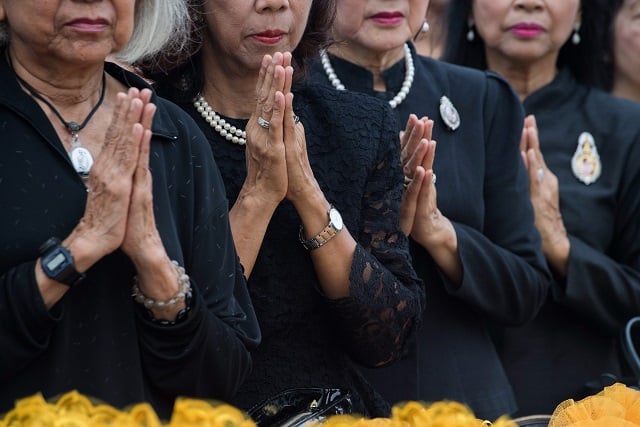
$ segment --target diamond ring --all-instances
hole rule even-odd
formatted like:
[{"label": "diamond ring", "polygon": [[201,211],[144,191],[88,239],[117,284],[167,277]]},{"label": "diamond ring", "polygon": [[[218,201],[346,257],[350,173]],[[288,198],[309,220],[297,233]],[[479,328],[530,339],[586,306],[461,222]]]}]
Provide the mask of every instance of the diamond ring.
[{"label": "diamond ring", "polygon": [[269,129],[270,127],[270,122],[265,119],[261,116],[259,116],[257,121],[259,125],[265,129]]}]

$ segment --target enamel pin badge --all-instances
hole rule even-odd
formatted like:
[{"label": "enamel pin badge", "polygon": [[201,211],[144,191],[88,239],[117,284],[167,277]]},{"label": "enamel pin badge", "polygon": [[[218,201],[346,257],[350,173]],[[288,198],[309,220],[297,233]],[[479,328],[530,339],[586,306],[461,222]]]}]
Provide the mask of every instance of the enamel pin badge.
[{"label": "enamel pin badge", "polygon": [[459,114],[457,110],[453,104],[447,96],[442,96],[440,99],[440,104],[439,108],[441,117],[445,124],[451,131],[455,131],[459,127],[461,122]]},{"label": "enamel pin badge", "polygon": [[578,145],[572,159],[572,170],[577,179],[587,185],[594,183],[600,176],[602,167],[595,141],[592,135],[588,132],[582,132],[578,139]]}]

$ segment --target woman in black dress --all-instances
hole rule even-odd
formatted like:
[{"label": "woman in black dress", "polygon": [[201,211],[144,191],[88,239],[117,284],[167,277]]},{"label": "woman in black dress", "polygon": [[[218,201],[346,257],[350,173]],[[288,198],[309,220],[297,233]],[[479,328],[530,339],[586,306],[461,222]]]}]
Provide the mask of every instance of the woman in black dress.
[{"label": "woman in black dress", "polygon": [[301,0],[258,2],[251,0],[193,2],[196,23],[193,40],[201,40],[196,53],[166,74],[152,73],[160,92],[180,103],[206,133],[226,186],[233,233],[263,335],[262,345],[253,353],[253,372],[233,402],[245,409],[289,387],[343,387],[352,393],[355,411],[368,415],[389,415],[389,408],[360,375],[355,362],[375,367],[392,361],[402,354],[420,319],[424,302],[424,288],[411,266],[408,242],[398,223],[402,184],[396,125],[387,105],[364,96],[337,92],[328,87],[307,85],[302,82],[305,60],[325,43],[335,5],[332,1]]},{"label": "woman in black dress", "polygon": [[640,314],[640,170],[637,165],[640,160],[640,108],[637,104],[616,98],[591,86],[601,84],[606,48],[602,32],[609,30],[608,1],[514,2],[483,0],[466,0],[453,3],[445,58],[456,63],[499,71],[514,85],[528,114],[521,140],[522,157],[528,169],[530,196],[534,207],[536,223],[542,237],[542,247],[554,279],[548,299],[535,320],[521,328],[506,328],[500,340],[500,354],[516,394],[521,414],[550,413],[560,401],[570,398],[578,399],[599,390],[604,383],[626,375],[619,351],[619,334],[627,319]]},{"label": "woman in black dress", "polygon": [[[539,245],[540,239],[533,223],[533,213],[527,195],[527,179],[518,148],[523,116],[519,101],[505,81],[497,75],[454,66],[417,55],[410,40],[421,28],[427,1],[409,0],[390,3],[367,0],[340,0],[334,30],[336,42],[314,67],[313,79],[339,93],[342,87],[387,101],[393,108],[399,132],[409,122],[404,138],[405,173],[414,180],[407,187],[404,224],[411,236],[414,266],[427,285],[428,306],[414,347],[406,359],[383,369],[369,371],[367,375],[390,402],[410,399],[433,400],[451,399],[466,403],[482,418],[492,419],[515,410],[513,395],[489,334],[493,324],[514,325],[523,323],[535,316],[547,293],[549,277]],[[431,185],[434,170],[437,175],[437,185]]]}]

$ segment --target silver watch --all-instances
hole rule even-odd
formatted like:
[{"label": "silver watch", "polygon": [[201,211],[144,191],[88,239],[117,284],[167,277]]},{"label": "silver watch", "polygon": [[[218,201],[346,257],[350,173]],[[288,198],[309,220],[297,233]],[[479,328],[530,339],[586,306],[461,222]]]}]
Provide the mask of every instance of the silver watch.
[{"label": "silver watch", "polygon": [[338,210],[332,206],[328,212],[329,222],[327,226],[322,231],[312,238],[308,240],[304,240],[303,229],[303,225],[300,226],[299,235],[299,240],[304,247],[308,250],[316,249],[324,245],[342,230],[344,225],[342,218]]}]

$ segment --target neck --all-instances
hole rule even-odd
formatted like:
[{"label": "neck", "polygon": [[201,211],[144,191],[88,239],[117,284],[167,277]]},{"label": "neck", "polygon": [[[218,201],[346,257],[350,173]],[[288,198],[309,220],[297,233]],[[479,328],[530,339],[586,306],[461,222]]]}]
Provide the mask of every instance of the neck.
[{"label": "neck", "polygon": [[385,51],[378,52],[367,49],[360,48],[350,43],[343,44],[337,43],[328,50],[334,55],[366,69],[373,74],[374,89],[378,91],[386,91],[386,85],[382,77],[382,72],[390,68],[405,56],[404,45]]},{"label": "neck", "polygon": [[503,58],[497,58],[487,55],[488,68],[500,74],[513,86],[521,101],[534,92],[553,81],[557,73],[555,63],[555,59],[524,63],[515,63],[511,60],[507,60]]},{"label": "neck", "polygon": [[8,57],[15,74],[51,103],[62,113],[71,120],[78,117],[83,117],[97,102],[100,96],[104,69],[104,64],[98,64],[91,69],[72,67],[63,68],[57,67],[53,64],[49,67],[42,67],[36,62],[26,61],[9,50]]},{"label": "neck", "polygon": [[640,86],[639,84],[623,77],[619,77],[615,79],[614,85],[612,90],[612,94],[618,97],[629,99],[636,102],[640,102]]},{"label": "neck", "polygon": [[259,70],[252,70],[244,69],[237,71],[242,67],[235,63],[233,67],[208,54],[212,50],[203,48],[204,53],[203,62],[203,70],[206,77],[201,95],[206,99],[211,108],[218,113],[227,117],[241,119],[249,119],[255,108],[255,89],[258,78]]}]

